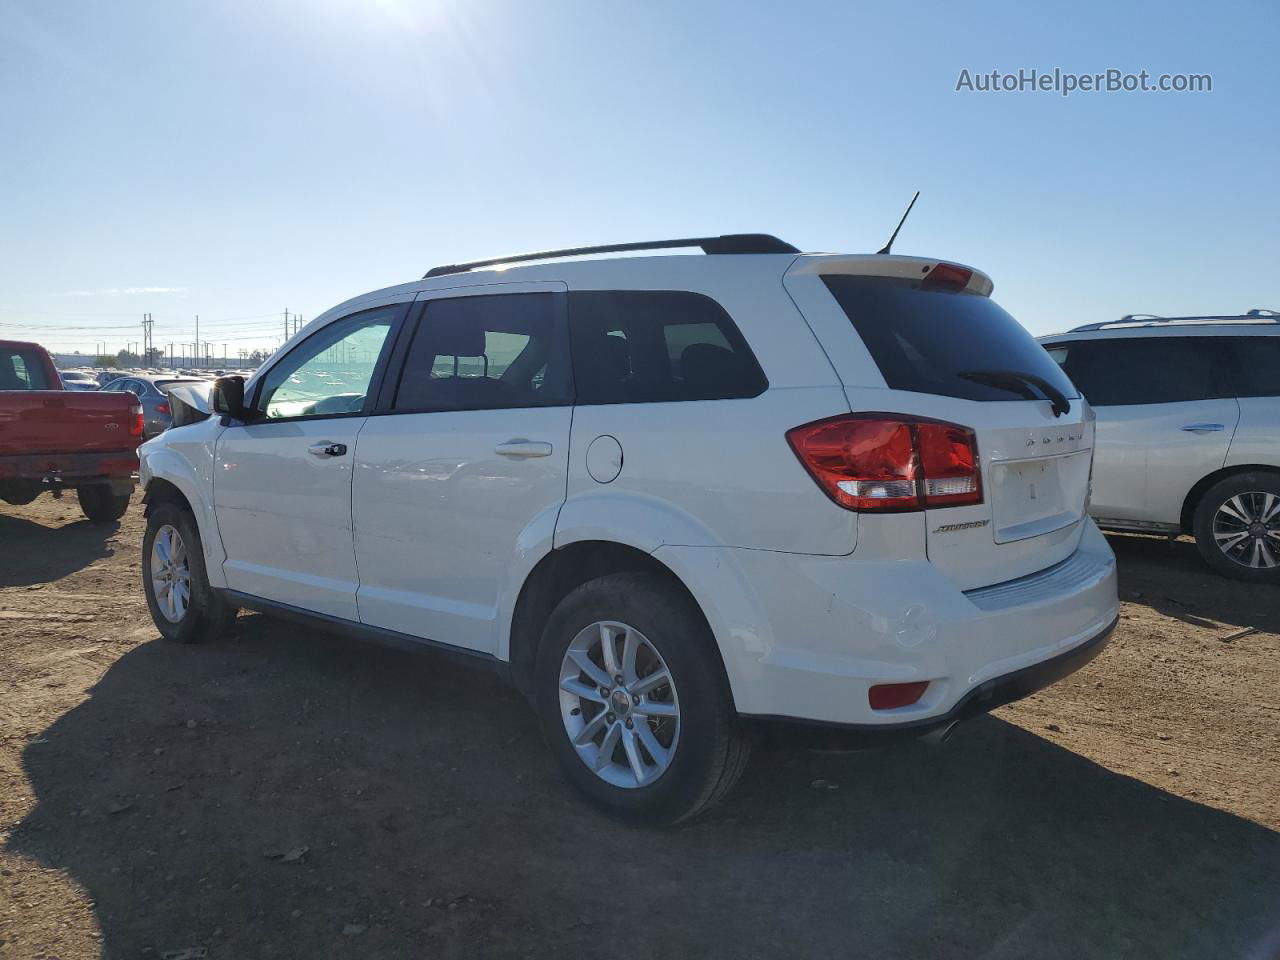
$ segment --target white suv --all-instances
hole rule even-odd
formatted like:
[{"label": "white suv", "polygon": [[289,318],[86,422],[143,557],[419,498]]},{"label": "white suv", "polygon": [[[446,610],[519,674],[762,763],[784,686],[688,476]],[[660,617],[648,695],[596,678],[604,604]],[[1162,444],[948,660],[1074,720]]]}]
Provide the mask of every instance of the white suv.
[{"label": "white suv", "polygon": [[1040,340],[1097,411],[1097,445],[1091,512],[1099,525],[1111,529],[1174,535],[1194,534],[1199,552],[1212,568],[1231,577],[1280,584],[1280,313],[1255,309],[1244,315],[1176,318],[1126,317],[1119,322],[1092,324]]},{"label": "white suv", "polygon": [[[1019,324],[989,299],[991,280],[973,269],[919,257],[804,254],[771,236],[738,235],[568,251],[437,268],[421,280],[351,299],[308,324],[250,379],[222,378],[213,391],[214,417],[170,430],[141,448],[148,520],[142,558],[148,605],[163,636],[187,643],[221,631],[235,607],[276,613],[381,641],[465,653],[506,673],[533,703],[549,745],[570,781],[600,806],[636,820],[676,822],[721,797],[739,776],[756,733],[818,727],[850,744],[949,730],[958,721],[1036,690],[1084,664],[1101,650],[1118,616],[1114,556],[1087,514],[1094,418],[1065,375]],[[558,256],[698,246],[707,254],[566,261]],[[485,271],[528,258],[551,262]]]}]

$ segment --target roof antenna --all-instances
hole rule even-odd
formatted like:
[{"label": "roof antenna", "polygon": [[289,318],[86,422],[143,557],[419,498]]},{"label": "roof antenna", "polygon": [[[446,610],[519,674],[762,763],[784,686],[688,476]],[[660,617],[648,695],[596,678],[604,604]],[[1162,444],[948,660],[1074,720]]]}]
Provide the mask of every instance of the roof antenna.
[{"label": "roof antenna", "polygon": [[890,253],[893,244],[902,226],[920,194],[917,190],[893,233],[884,247],[878,251],[878,255],[885,255]]}]

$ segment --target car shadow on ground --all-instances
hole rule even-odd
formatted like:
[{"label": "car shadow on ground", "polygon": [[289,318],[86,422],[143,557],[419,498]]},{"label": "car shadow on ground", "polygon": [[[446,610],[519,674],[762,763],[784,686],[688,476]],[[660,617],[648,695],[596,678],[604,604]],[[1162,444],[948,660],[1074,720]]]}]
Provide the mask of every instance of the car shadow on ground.
[{"label": "car shadow on ground", "polygon": [[82,520],[59,526],[50,526],[18,516],[0,514],[0,587],[26,586],[51,582],[73,573],[115,552],[107,543],[121,529],[118,522],[93,522]]},{"label": "car shadow on ground", "polygon": [[1117,556],[1121,599],[1150,607],[1165,615],[1202,627],[1215,627],[1215,622],[1255,628],[1270,633],[1280,633],[1280,587],[1245,582],[1221,576],[1209,568],[1201,558],[1192,539],[1185,537],[1172,541],[1165,538],[1108,532],[1107,538]]},{"label": "car shadow on ground", "polygon": [[256,616],[243,616],[233,634],[207,646],[183,647],[157,640],[135,648],[108,670],[87,700],[60,718],[25,749],[24,763],[38,803],[10,837],[9,850],[68,872],[91,896],[110,957],[156,956],[174,948],[202,947],[210,958],[231,957],[755,957],[1274,957],[1280,949],[1280,834],[1119,775],[994,717],[974,719],[941,748],[918,744],[864,754],[772,753],[755,757],[740,787],[723,805],[689,825],[663,831],[624,827],[592,811],[561,784],[524,703],[494,676],[474,668],[349,641]]}]

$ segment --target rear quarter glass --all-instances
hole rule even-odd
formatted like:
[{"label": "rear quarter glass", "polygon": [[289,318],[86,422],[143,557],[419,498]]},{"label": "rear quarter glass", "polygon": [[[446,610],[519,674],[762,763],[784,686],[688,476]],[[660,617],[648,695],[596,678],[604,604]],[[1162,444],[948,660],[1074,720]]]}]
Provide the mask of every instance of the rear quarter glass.
[{"label": "rear quarter glass", "polygon": [[919,280],[830,274],[821,277],[867,348],[890,389],[984,401],[1026,400],[1029,394],[1018,390],[971,380],[961,374],[984,371],[1014,371],[1042,379],[1068,397],[1079,397],[1079,392],[1042,346],[1009,314],[986,296],[972,293],[922,289]]}]

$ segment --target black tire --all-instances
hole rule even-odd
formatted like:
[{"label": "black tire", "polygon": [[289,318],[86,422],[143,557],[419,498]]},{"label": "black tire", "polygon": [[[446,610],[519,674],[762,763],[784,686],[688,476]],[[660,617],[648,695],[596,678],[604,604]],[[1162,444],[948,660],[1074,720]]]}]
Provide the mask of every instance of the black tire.
[{"label": "black tire", "polygon": [[126,513],[131,497],[130,493],[118,495],[113,493],[109,484],[94,484],[77,488],[78,499],[83,512],[90,521],[99,522],[107,522],[119,520]]},{"label": "black tire", "polygon": [[[151,615],[158,630],[166,639],[180,643],[196,643],[212,639],[229,629],[236,612],[208,582],[199,532],[194,517],[184,505],[166,501],[158,505],[150,512],[144,537],[141,563],[144,592]],[[162,612],[152,577],[153,550],[157,534],[168,526],[176,530],[184,545],[189,577],[190,594],[184,614],[175,622]]]},{"label": "black tire", "polygon": [[[540,641],[532,681],[534,705],[547,743],[568,780],[600,809],[633,823],[672,824],[691,818],[722,798],[740,777],[751,749],[735,710],[719,651],[700,611],[683,592],[658,575],[644,573],[611,574],[583,584],[564,597],[551,614]],[[590,770],[571,742],[561,710],[561,666],[573,639],[596,622],[614,621],[634,627],[661,656],[674,682],[679,698],[679,734],[669,765],[653,782],[640,786],[623,787],[609,783]]]},{"label": "black tire", "polygon": [[[1200,554],[1209,566],[1221,575],[1250,582],[1280,584],[1280,474],[1266,471],[1256,471],[1230,476],[1213,485],[1201,497],[1193,516],[1193,531]],[[1220,513],[1224,508],[1239,513],[1236,504],[1244,506],[1244,518],[1255,516],[1258,520],[1251,525],[1238,521],[1229,513]],[[1217,535],[1245,533],[1247,538],[1234,547],[1230,540],[1220,541]],[[1277,498],[1271,503],[1275,516],[1266,517],[1264,511],[1268,495]]]},{"label": "black tire", "polygon": [[33,502],[43,491],[42,485],[38,482],[19,480],[0,481],[0,499],[12,505],[22,506]]}]

